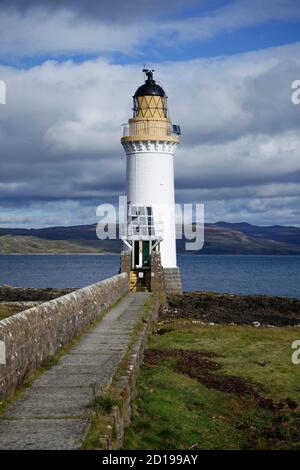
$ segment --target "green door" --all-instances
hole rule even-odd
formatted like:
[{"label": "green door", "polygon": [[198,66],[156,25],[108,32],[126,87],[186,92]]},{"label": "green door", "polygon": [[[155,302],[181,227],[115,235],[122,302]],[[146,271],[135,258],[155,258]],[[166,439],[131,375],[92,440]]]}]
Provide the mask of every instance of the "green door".
[{"label": "green door", "polygon": [[143,267],[149,267],[150,265],[150,252],[149,241],[143,241]]}]

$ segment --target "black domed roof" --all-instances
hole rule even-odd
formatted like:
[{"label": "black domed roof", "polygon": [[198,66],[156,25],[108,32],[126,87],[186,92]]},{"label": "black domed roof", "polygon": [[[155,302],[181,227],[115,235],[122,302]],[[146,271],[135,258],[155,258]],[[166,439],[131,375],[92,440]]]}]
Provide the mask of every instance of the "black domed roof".
[{"label": "black domed roof", "polygon": [[139,87],[136,91],[134,95],[134,97],[145,96],[153,95],[158,96],[166,96],[166,94],[162,87],[156,83],[156,82],[153,78],[153,71],[151,71],[144,69],[145,74],[146,72],[147,78],[144,84]]}]

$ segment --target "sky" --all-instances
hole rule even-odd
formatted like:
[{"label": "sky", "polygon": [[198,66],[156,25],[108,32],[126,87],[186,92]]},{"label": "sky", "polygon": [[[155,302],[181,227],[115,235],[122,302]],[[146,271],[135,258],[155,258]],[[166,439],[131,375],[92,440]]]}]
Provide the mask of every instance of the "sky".
[{"label": "sky", "polygon": [[155,78],[166,88],[172,121],[182,127],[182,137],[175,158],[176,203],[205,203],[205,222],[246,222],[259,225],[300,225],[300,105],[292,104],[292,82],[300,79],[300,0],[151,0],[101,0],[0,0],[0,79],[6,83],[6,105],[0,104],[0,227],[36,227],[96,223],[96,206],[102,203],[115,203],[125,190],[125,154],[120,144],[121,126],[132,115],[132,97],[137,87],[143,83],[142,67],[155,68]]}]

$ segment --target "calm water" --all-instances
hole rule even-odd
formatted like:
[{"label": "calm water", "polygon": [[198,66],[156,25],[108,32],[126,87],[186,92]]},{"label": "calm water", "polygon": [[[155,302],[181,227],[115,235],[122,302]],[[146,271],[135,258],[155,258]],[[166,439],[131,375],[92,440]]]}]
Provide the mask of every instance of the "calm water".
[{"label": "calm water", "polygon": [[[210,256],[182,255],[177,259],[182,270],[183,286],[184,290],[207,290],[221,292],[229,292],[243,294],[257,294],[280,295],[300,298],[300,256]],[[92,255],[20,255],[16,256],[10,255],[0,257],[0,258],[0,284],[9,284],[14,286],[35,287],[81,287],[117,274],[119,266],[119,255],[96,256]]]}]

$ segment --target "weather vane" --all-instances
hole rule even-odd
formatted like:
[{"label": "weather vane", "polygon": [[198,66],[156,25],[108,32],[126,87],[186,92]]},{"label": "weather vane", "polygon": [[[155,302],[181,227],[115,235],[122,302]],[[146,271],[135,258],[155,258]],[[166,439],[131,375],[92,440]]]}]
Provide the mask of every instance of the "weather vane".
[{"label": "weather vane", "polygon": [[144,64],[144,66],[143,70],[142,70],[146,75],[148,80],[151,81],[153,80],[153,72],[156,70],[152,69],[151,70],[144,67],[147,65]]}]

